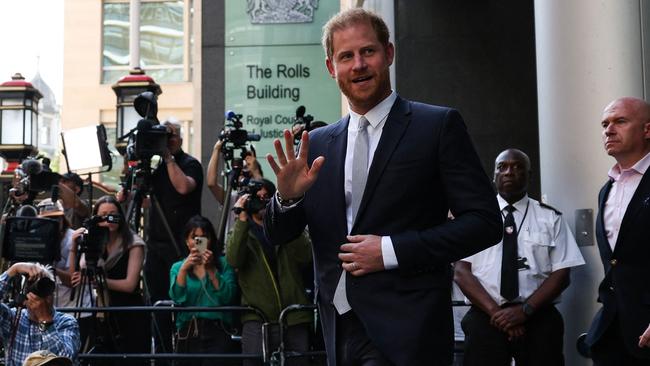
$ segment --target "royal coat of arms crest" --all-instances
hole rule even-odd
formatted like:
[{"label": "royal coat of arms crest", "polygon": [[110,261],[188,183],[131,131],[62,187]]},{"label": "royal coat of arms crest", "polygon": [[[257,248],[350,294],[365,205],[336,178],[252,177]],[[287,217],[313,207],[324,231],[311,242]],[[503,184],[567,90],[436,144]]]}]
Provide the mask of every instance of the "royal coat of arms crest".
[{"label": "royal coat of arms crest", "polygon": [[305,23],[312,22],[315,9],[317,9],[319,0],[247,0],[247,12],[251,19],[251,24],[269,24],[292,23]]}]

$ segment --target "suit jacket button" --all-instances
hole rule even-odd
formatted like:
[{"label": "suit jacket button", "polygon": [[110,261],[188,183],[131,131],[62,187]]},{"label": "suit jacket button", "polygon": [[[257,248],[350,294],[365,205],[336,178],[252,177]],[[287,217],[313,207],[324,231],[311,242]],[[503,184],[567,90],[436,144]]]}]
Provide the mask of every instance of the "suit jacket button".
[{"label": "suit jacket button", "polygon": [[614,286],[610,286],[609,289],[612,291],[614,291]]},{"label": "suit jacket button", "polygon": [[611,266],[616,266],[618,262],[617,259],[611,259],[610,262]]}]

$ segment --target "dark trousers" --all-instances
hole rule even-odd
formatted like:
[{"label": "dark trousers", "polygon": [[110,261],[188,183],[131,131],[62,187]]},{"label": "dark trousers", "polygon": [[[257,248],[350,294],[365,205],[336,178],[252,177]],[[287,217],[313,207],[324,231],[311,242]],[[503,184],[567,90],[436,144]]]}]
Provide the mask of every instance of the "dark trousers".
[{"label": "dark trousers", "polygon": [[[223,354],[230,353],[235,353],[236,348],[228,333],[225,329],[220,320],[207,319],[201,318],[195,318],[179,329],[178,334],[176,352],[181,353],[219,353]],[[176,365],[184,366],[197,365],[205,366],[212,365],[233,365],[238,364],[234,361],[221,359],[209,358],[210,359],[198,360],[196,359],[176,362]]]},{"label": "dark trousers", "polygon": [[346,313],[337,317],[336,322],[336,343],[337,365],[342,366],[388,366],[393,365],[374,345],[368,336],[363,325],[354,312],[351,310]]},{"label": "dark trousers", "polygon": [[650,360],[638,358],[630,354],[624,344],[619,322],[615,319],[600,339],[591,347],[591,353],[594,366],[618,366],[622,365],[629,366],[646,366],[650,365]]},{"label": "dark trousers", "polygon": [[508,335],[490,324],[490,317],[477,307],[472,306],[462,320],[461,325],[465,335],[464,366],[509,366],[513,357],[517,366],[564,366],[563,345],[563,336],[564,328],[562,316],[553,305],[540,309],[525,322],[525,335],[513,341],[508,340]]},{"label": "dark trousers", "polygon": [[[297,324],[299,325],[289,326],[284,334],[285,351],[294,351],[303,353],[309,351],[309,333],[310,324]],[[242,352],[245,354],[262,354],[262,323],[258,321],[248,321],[243,324],[242,335]],[[279,346],[279,325],[275,324],[269,328],[269,352],[275,352]],[[305,357],[287,358],[287,365],[294,366],[305,366],[309,365],[309,359]],[[255,359],[248,359],[243,362],[243,366],[262,366],[262,361]]]}]

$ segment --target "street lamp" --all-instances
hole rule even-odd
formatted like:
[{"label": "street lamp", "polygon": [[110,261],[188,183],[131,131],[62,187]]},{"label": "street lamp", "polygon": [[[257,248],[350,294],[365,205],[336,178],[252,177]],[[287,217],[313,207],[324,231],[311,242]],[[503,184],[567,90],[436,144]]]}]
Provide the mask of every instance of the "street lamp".
[{"label": "street lamp", "polygon": [[38,103],[43,95],[31,83],[26,81],[20,73],[16,73],[11,80],[0,84],[0,155],[6,159],[10,165],[9,169],[14,168],[23,159],[38,152],[37,143]]},{"label": "street lamp", "polygon": [[160,86],[149,76],[145,75],[145,71],[139,68],[134,68],[129,74],[119,79],[112,87],[117,97],[116,112],[117,110],[116,127],[116,147],[121,154],[124,155],[127,141],[124,138],[131,130],[137,126],[137,123],[141,118],[135,109],[133,103],[136,96],[141,93],[147,91],[151,91],[157,96],[162,93]]}]

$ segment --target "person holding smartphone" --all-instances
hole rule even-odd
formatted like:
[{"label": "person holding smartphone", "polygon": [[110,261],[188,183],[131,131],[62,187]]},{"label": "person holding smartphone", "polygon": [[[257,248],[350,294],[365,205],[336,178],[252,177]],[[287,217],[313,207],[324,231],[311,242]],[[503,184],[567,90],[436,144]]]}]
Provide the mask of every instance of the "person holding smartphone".
[{"label": "person holding smartphone", "polygon": [[[184,259],[173,264],[170,273],[170,284],[169,295],[171,299],[181,306],[227,306],[233,304],[236,296],[236,281],[233,269],[220,254],[224,251],[218,245],[214,229],[210,221],[201,216],[197,215],[190,218],[185,227],[184,234],[185,241],[190,254]],[[212,311],[208,312],[180,312],[176,314],[176,325],[178,332],[177,352],[190,353],[230,353],[234,348],[228,331],[232,323],[232,315],[228,313]],[[202,365],[213,364],[214,360],[209,359],[202,361]]]}]

